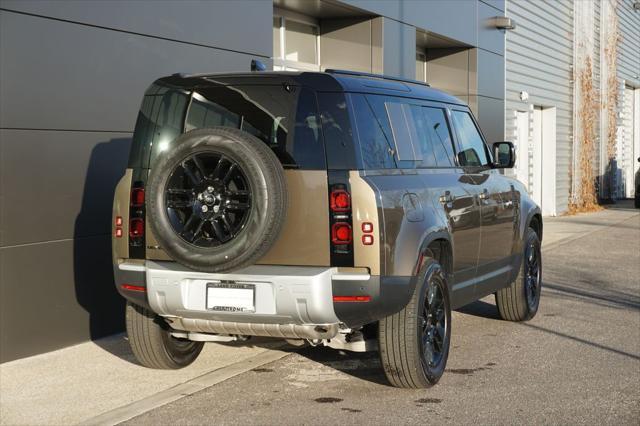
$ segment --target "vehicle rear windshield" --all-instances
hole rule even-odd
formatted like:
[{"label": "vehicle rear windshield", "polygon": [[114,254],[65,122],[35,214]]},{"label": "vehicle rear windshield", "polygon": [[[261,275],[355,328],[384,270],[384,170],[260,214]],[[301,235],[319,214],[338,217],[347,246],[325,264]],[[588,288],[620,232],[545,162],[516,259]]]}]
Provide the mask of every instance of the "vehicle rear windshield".
[{"label": "vehicle rear windshield", "polygon": [[220,126],[241,129],[255,136],[267,144],[277,156],[285,168],[326,170],[325,155],[320,121],[315,93],[307,88],[292,86],[219,86],[199,89],[193,92],[171,89],[155,84],[145,95],[136,126],[130,159],[130,167],[151,167],[164,152],[171,148],[177,136],[190,130]]}]

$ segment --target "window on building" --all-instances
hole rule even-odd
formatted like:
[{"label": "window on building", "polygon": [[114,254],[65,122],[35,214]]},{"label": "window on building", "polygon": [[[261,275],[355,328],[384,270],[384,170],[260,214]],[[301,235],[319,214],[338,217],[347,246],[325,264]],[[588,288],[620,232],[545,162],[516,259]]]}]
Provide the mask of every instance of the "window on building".
[{"label": "window on building", "polygon": [[319,58],[319,24],[312,18],[296,14],[288,17],[286,11],[281,11],[279,15],[274,16],[273,21],[274,70],[303,70],[320,71]]}]

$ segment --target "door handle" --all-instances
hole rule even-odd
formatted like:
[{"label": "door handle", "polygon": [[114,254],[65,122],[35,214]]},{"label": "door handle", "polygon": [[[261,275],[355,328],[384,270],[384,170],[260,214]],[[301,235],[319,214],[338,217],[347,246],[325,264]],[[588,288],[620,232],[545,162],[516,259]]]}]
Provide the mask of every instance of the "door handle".
[{"label": "door handle", "polygon": [[440,203],[445,204],[449,204],[453,202],[455,200],[455,196],[452,195],[450,191],[446,191],[444,194],[439,197],[439,199]]},{"label": "door handle", "polygon": [[488,198],[489,194],[487,189],[485,188],[478,196],[480,200],[486,200]]}]

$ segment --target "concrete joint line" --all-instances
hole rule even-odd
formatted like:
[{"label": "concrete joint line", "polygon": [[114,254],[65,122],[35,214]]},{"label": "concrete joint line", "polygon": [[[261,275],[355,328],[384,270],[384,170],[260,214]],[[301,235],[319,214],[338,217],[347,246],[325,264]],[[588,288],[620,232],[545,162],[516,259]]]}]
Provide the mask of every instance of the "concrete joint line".
[{"label": "concrete joint line", "polygon": [[544,252],[551,250],[563,245],[567,244],[584,237],[596,232],[618,225],[631,219],[639,215],[637,213],[626,218],[607,225],[601,226],[588,232],[582,233],[577,233],[577,235],[571,236],[557,241],[550,244],[546,246],[543,245],[542,250]]},{"label": "concrete joint line", "polygon": [[265,364],[271,363],[290,354],[288,352],[280,351],[274,348],[276,350],[266,350],[255,356],[204,374],[193,379],[132,403],[106,412],[95,417],[82,421],[78,424],[87,425],[115,425],[131,419],[144,413],[200,391],[226,380]]}]

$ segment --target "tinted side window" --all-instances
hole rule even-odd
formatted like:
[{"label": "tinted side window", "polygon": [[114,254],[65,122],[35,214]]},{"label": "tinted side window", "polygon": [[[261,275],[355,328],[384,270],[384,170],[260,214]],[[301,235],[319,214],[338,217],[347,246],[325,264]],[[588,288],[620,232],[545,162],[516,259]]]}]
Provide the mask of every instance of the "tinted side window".
[{"label": "tinted side window", "polygon": [[336,170],[348,170],[357,168],[356,163],[355,150],[351,125],[347,106],[347,102],[344,93],[318,93],[318,101],[326,151],[327,165],[329,169]]},{"label": "tinted side window", "polygon": [[359,140],[362,164],[362,168],[367,169],[376,169],[395,168],[396,164],[393,155],[393,142],[385,133],[383,126],[375,115],[369,103],[364,95],[352,95],[352,101]]},{"label": "tinted side window", "polygon": [[183,126],[185,113],[189,99],[188,94],[176,91],[167,91],[162,96],[162,100],[157,111],[155,131],[153,137],[150,164],[153,164],[159,153],[167,150],[175,138],[183,133]]},{"label": "tinted side window", "polygon": [[325,169],[325,156],[319,122],[315,93],[309,89],[301,88],[287,92],[282,86],[231,86],[203,89],[194,94],[186,121],[186,130],[219,126],[239,128],[257,137],[270,146],[283,165],[290,168],[311,169]]},{"label": "tinted side window", "polygon": [[488,161],[484,143],[480,134],[477,129],[473,120],[468,112],[455,110],[451,112],[458,136],[460,148],[458,154],[460,165],[465,166],[484,166],[488,165]]},{"label": "tinted side window", "polygon": [[[416,132],[416,128],[411,111],[411,106],[405,102],[400,98],[389,97],[374,95],[366,95],[366,99],[373,113],[375,120],[373,124],[378,126],[387,143],[389,155],[393,157],[394,165],[399,168],[414,168],[416,165],[416,160],[420,158],[422,152],[415,152],[413,140],[417,137]],[[361,148],[364,153],[366,145]]]},{"label": "tinted side window", "polygon": [[444,110],[440,108],[430,107],[422,107],[425,119],[425,130],[426,138],[431,146],[434,154],[437,167],[455,167],[454,154],[451,135]]}]

